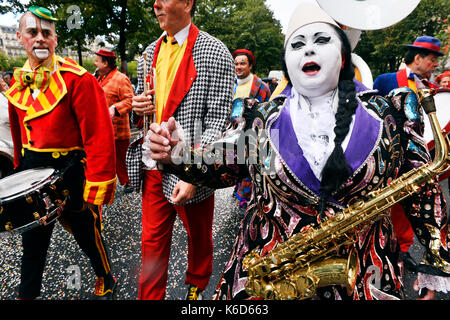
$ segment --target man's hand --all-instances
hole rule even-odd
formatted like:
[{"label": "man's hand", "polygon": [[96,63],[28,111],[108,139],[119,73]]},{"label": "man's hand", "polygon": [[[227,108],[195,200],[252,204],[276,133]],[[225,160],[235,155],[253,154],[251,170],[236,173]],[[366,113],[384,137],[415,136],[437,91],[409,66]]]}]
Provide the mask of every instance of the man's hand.
[{"label": "man's hand", "polygon": [[115,116],[115,107],[114,105],[109,108],[109,113],[112,120]]},{"label": "man's hand", "polygon": [[163,129],[160,124],[154,123],[150,124],[150,137],[149,135],[151,155],[152,159],[159,162],[168,164],[171,163],[171,153],[173,148],[178,144],[179,140],[175,138],[173,134],[176,129],[176,124],[175,119],[172,117],[168,120],[167,129]]},{"label": "man's hand", "polygon": [[132,108],[135,113],[139,116],[150,115],[154,114],[156,112],[156,108],[152,99],[153,94],[156,93],[154,89],[151,90],[146,92],[146,95],[135,95],[132,100]]},{"label": "man's hand", "polygon": [[193,185],[180,180],[175,187],[172,194],[171,201],[177,205],[183,205],[193,198],[195,194],[196,190],[197,187]]}]

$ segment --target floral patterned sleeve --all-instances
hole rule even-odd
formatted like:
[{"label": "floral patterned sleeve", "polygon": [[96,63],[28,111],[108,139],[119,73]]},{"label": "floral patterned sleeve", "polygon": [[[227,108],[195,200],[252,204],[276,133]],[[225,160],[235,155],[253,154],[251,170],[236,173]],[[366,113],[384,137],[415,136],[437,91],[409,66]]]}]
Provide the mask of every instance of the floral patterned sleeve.
[{"label": "floral patterned sleeve", "polygon": [[226,129],[220,139],[208,145],[201,149],[185,148],[181,151],[180,156],[174,160],[175,164],[162,166],[158,165],[160,169],[166,172],[174,174],[182,180],[198,186],[205,186],[216,189],[225,188],[233,186],[244,178],[249,176],[248,166],[248,155],[249,145],[255,142],[256,137],[251,134],[252,130],[249,130],[253,117],[253,107],[256,101],[249,99],[235,99],[233,103],[230,120]]},{"label": "floral patterned sleeve", "polygon": [[[419,241],[425,248],[425,253],[423,259],[420,263],[418,268],[418,272],[435,276],[444,277],[450,277],[449,235],[446,199],[445,199],[437,178],[422,185],[420,192],[403,201],[403,207],[406,214]],[[400,170],[400,174],[413,168],[422,166],[426,163],[431,161],[430,156],[422,138],[424,118],[416,94],[410,89],[403,88],[392,91],[389,97],[396,107],[401,100],[406,117],[403,126],[406,138],[405,160]]]}]

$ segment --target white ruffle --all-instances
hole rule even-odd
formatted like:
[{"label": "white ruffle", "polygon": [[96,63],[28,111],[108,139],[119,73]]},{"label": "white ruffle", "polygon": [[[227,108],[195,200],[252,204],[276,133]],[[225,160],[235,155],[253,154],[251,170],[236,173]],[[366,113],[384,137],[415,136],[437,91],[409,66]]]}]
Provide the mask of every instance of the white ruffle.
[{"label": "white ruffle", "polygon": [[[335,135],[334,130],[336,121],[335,116],[339,101],[337,91],[333,91],[321,97],[307,98],[301,95],[292,87],[292,94],[290,98],[290,111],[292,122],[299,146],[302,148],[304,156],[308,162],[314,174],[318,180],[321,180],[321,173],[327,161],[335,146],[334,141]],[[348,144],[353,129],[355,116],[353,116],[349,132],[343,142],[342,147],[344,152]]]},{"label": "white ruffle", "polygon": [[436,291],[446,293],[450,292],[450,277],[443,277],[426,274],[422,273],[418,273],[418,285],[419,289],[425,288]]}]

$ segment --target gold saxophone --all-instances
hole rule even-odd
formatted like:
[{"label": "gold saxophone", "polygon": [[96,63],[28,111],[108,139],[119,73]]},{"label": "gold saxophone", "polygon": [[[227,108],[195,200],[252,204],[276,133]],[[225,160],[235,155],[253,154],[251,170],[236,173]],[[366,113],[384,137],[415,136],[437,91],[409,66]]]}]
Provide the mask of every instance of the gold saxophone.
[{"label": "gold saxophone", "polygon": [[[249,296],[280,300],[307,299],[313,296],[317,288],[332,285],[343,285],[350,295],[353,291],[359,267],[357,252],[353,245],[357,240],[357,230],[386,216],[387,209],[402,200],[418,192],[423,184],[431,182],[435,176],[447,171],[450,159],[448,154],[449,144],[448,137],[444,137],[436,116],[436,110],[432,90],[419,85],[418,93],[419,101],[429,118],[433,132],[435,144],[435,157],[433,161],[406,173],[384,188],[371,192],[368,196],[367,201],[359,201],[316,227],[296,234],[269,252],[261,258],[255,250],[243,259],[243,269],[248,271],[248,278],[245,288]],[[348,244],[351,249],[347,257],[336,257],[336,253],[339,248]]]}]

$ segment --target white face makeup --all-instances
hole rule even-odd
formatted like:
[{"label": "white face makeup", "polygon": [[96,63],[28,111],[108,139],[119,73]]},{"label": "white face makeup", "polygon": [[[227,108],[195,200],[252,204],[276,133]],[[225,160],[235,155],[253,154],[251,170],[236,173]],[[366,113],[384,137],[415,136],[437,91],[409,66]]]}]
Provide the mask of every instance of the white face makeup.
[{"label": "white face makeup", "polygon": [[337,33],[333,27],[326,23],[314,23],[303,26],[294,32],[287,42],[285,53],[285,59],[287,70],[293,86],[300,94],[310,98],[321,96],[335,89],[338,84],[339,75],[342,64],[341,41]]},{"label": "white face makeup", "polygon": [[48,49],[34,49],[34,53],[37,58],[41,60],[44,60],[48,58],[50,54]]},{"label": "white face makeup", "polygon": [[17,33],[18,40],[21,45],[23,45],[26,51],[32,68],[34,68],[38,66],[53,55],[57,46],[57,36],[55,32],[54,25],[50,22],[43,19],[39,19],[30,13],[26,13],[19,31]]},{"label": "white face makeup", "polygon": [[25,28],[30,29],[36,29],[37,27],[36,17],[30,15],[26,17],[25,22]]},{"label": "white face makeup", "polygon": [[52,25],[49,21],[41,19],[40,18],[41,28],[43,30],[52,31],[53,29],[52,30]]},{"label": "white face makeup", "polygon": [[[44,60],[48,58],[50,55],[50,53],[48,49],[34,49],[34,52],[37,58],[40,59]],[[53,29],[51,23],[45,20],[41,19],[39,20],[41,27],[42,31],[47,33],[51,33]]]}]

